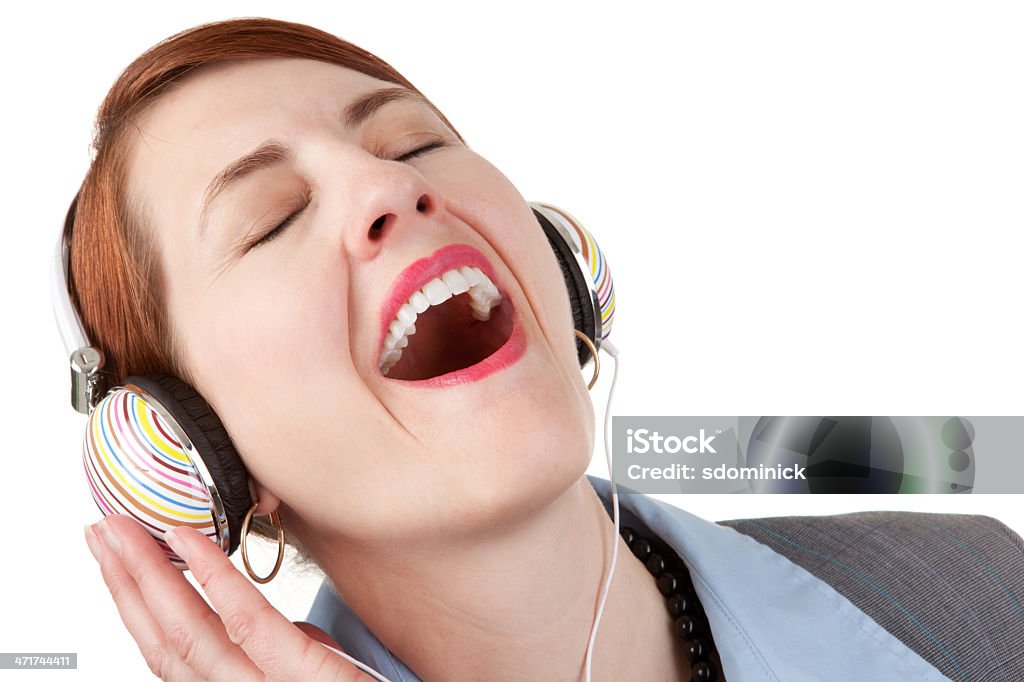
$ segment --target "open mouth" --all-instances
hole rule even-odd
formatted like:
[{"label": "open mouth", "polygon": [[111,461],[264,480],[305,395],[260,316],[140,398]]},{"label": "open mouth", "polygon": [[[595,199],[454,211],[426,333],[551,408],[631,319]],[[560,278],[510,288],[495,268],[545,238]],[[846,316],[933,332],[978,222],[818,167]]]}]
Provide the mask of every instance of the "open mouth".
[{"label": "open mouth", "polygon": [[463,266],[450,269],[426,283],[406,300],[389,326],[379,357],[378,365],[382,374],[393,380],[416,381],[430,379],[474,366],[490,357],[503,347],[512,335],[514,314],[510,301],[503,297],[486,273],[477,267]]}]

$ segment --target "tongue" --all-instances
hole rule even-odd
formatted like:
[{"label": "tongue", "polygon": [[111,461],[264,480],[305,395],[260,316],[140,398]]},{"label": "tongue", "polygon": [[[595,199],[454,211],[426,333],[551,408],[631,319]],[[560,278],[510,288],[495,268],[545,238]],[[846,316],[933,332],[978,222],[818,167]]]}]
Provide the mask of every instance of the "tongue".
[{"label": "tongue", "polygon": [[438,306],[431,306],[416,318],[416,333],[408,337],[409,342],[395,366],[388,373],[388,379],[411,380],[428,379],[471,366],[491,355],[505,340],[501,335],[501,325],[496,323],[501,307],[494,309],[490,320],[483,322],[473,318],[469,295],[457,295]]}]

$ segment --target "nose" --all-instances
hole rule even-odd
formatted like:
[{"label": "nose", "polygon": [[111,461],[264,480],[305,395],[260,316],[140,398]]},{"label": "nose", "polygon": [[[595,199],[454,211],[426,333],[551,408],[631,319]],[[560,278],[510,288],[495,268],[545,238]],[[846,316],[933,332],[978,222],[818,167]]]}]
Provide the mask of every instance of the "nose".
[{"label": "nose", "polygon": [[361,260],[369,260],[374,258],[396,231],[416,229],[418,223],[425,223],[425,219],[433,217],[443,209],[439,194],[418,171],[399,162],[375,159],[370,163],[375,167],[366,171],[356,187],[359,206],[353,218],[346,227],[343,238],[350,257]]}]

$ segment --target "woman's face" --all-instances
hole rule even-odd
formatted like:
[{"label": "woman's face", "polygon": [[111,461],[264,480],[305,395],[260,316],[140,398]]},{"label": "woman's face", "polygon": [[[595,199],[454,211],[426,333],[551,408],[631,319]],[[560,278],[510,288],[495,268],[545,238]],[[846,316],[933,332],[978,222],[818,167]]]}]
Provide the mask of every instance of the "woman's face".
[{"label": "woman's face", "polygon": [[[265,502],[280,498],[284,520],[320,536],[419,538],[458,531],[471,533],[559,494],[584,473],[592,452],[594,425],[592,405],[575,358],[575,340],[565,286],[551,248],[523,196],[493,165],[461,143],[427,104],[408,97],[387,102],[360,121],[346,120],[346,108],[368,92],[397,86],[336,65],[300,59],[256,59],[202,67],[162,97],[142,117],[129,161],[129,193],[139,204],[160,256],[168,315],[198,389],[222,418]],[[421,313],[401,360],[386,377],[379,367],[396,296],[405,301],[400,274],[412,264],[456,243],[473,248],[485,261],[504,300],[487,323],[469,317],[468,292]],[[477,379],[451,383],[407,380],[442,371],[503,341],[513,316],[526,347],[513,363]],[[225,168],[269,142],[269,146],[242,167],[247,171],[213,192],[207,188]],[[455,249],[442,271],[460,265],[470,251]],[[435,141],[444,143],[418,155],[394,160]]]}]

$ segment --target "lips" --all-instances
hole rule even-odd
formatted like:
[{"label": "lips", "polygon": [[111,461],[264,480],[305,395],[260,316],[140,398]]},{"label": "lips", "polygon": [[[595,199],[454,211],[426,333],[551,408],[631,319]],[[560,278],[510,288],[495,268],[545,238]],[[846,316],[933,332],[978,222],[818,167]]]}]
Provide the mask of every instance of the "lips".
[{"label": "lips", "polygon": [[418,388],[441,388],[474,382],[515,363],[524,355],[527,343],[520,315],[504,288],[500,287],[492,264],[478,249],[466,243],[446,245],[433,253],[412,263],[397,276],[382,305],[378,341],[378,370],[390,385]]}]

